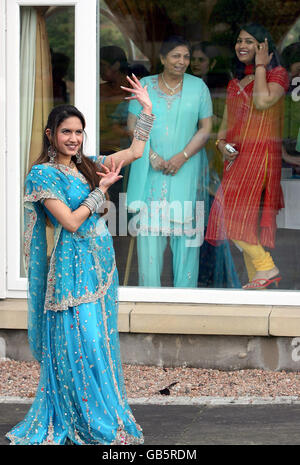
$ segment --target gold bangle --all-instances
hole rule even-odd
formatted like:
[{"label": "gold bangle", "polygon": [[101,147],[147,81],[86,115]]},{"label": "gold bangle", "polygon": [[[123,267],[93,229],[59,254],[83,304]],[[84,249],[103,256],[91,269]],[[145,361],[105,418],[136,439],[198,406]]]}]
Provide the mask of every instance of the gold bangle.
[{"label": "gold bangle", "polygon": [[221,140],[222,141],[226,141],[226,139],[222,138],[221,139],[217,139],[215,143],[215,144],[218,149],[218,146]]},{"label": "gold bangle", "polygon": [[187,155],[186,151],[183,151],[184,156],[187,161],[189,158],[188,153]]}]

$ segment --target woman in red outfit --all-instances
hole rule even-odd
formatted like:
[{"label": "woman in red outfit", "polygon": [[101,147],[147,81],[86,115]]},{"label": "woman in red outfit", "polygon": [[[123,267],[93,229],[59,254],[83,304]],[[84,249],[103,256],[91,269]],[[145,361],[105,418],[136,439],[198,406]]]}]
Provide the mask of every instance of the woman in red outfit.
[{"label": "woman in red outfit", "polygon": [[[237,62],[236,75],[228,84],[226,105],[216,144],[225,159],[223,179],[211,209],[206,236],[206,240],[215,245],[226,239],[232,239],[243,252],[249,280],[243,289],[262,289],[278,283],[280,279],[279,271],[270,254],[263,247],[275,248],[276,215],[283,206],[283,197],[280,184],[281,172],[281,145],[284,95],[288,88],[289,83],[287,71],[280,66],[272,40],[268,32],[261,25],[249,24],[241,29],[236,42],[235,49]],[[237,150],[231,154],[226,147],[228,143]]]}]

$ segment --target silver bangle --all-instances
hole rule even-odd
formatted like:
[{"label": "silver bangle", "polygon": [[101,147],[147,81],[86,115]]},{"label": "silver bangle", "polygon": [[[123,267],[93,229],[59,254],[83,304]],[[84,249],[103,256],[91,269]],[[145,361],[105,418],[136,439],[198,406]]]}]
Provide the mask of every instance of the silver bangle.
[{"label": "silver bangle", "polygon": [[98,211],[101,206],[105,201],[106,200],[105,195],[102,190],[98,187],[91,191],[87,198],[83,201],[81,205],[83,205],[90,209],[91,214],[96,213],[94,212]]},{"label": "silver bangle", "polygon": [[158,156],[159,155],[155,152],[152,152],[149,156],[150,160],[154,161]]},{"label": "silver bangle", "polygon": [[139,140],[146,141],[149,139],[150,132],[152,128],[155,118],[154,114],[149,115],[145,113],[141,112],[137,119],[136,126],[134,132],[134,137]]}]

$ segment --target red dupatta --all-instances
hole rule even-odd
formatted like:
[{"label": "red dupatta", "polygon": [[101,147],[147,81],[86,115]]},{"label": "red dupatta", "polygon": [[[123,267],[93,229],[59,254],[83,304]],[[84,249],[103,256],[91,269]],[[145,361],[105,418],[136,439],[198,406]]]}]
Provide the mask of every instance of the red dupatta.
[{"label": "red dupatta", "polygon": [[[206,236],[206,240],[215,245],[226,238],[240,240],[253,244],[261,244],[268,247],[275,247],[276,216],[280,208],[284,207],[282,191],[280,183],[281,173],[281,142],[283,123],[283,98],[267,110],[258,110],[254,107],[252,96],[254,83],[253,81],[242,90],[237,79],[232,79],[229,84],[227,90],[227,128],[226,141],[237,144],[239,154],[230,168],[225,161],[222,183],[216,194],[209,218]],[[287,91],[289,83],[288,75],[285,69],[281,67],[276,67],[267,73],[267,82],[275,82],[279,84]]]}]

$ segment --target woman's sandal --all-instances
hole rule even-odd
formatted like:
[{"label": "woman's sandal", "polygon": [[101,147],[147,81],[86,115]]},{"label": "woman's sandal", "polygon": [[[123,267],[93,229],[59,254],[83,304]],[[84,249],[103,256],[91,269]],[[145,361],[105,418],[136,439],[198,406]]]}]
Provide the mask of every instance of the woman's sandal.
[{"label": "woman's sandal", "polygon": [[275,277],[270,279],[269,279],[264,278],[256,279],[243,286],[243,289],[248,290],[257,290],[269,288],[278,288],[279,283],[281,279],[280,275]]}]

